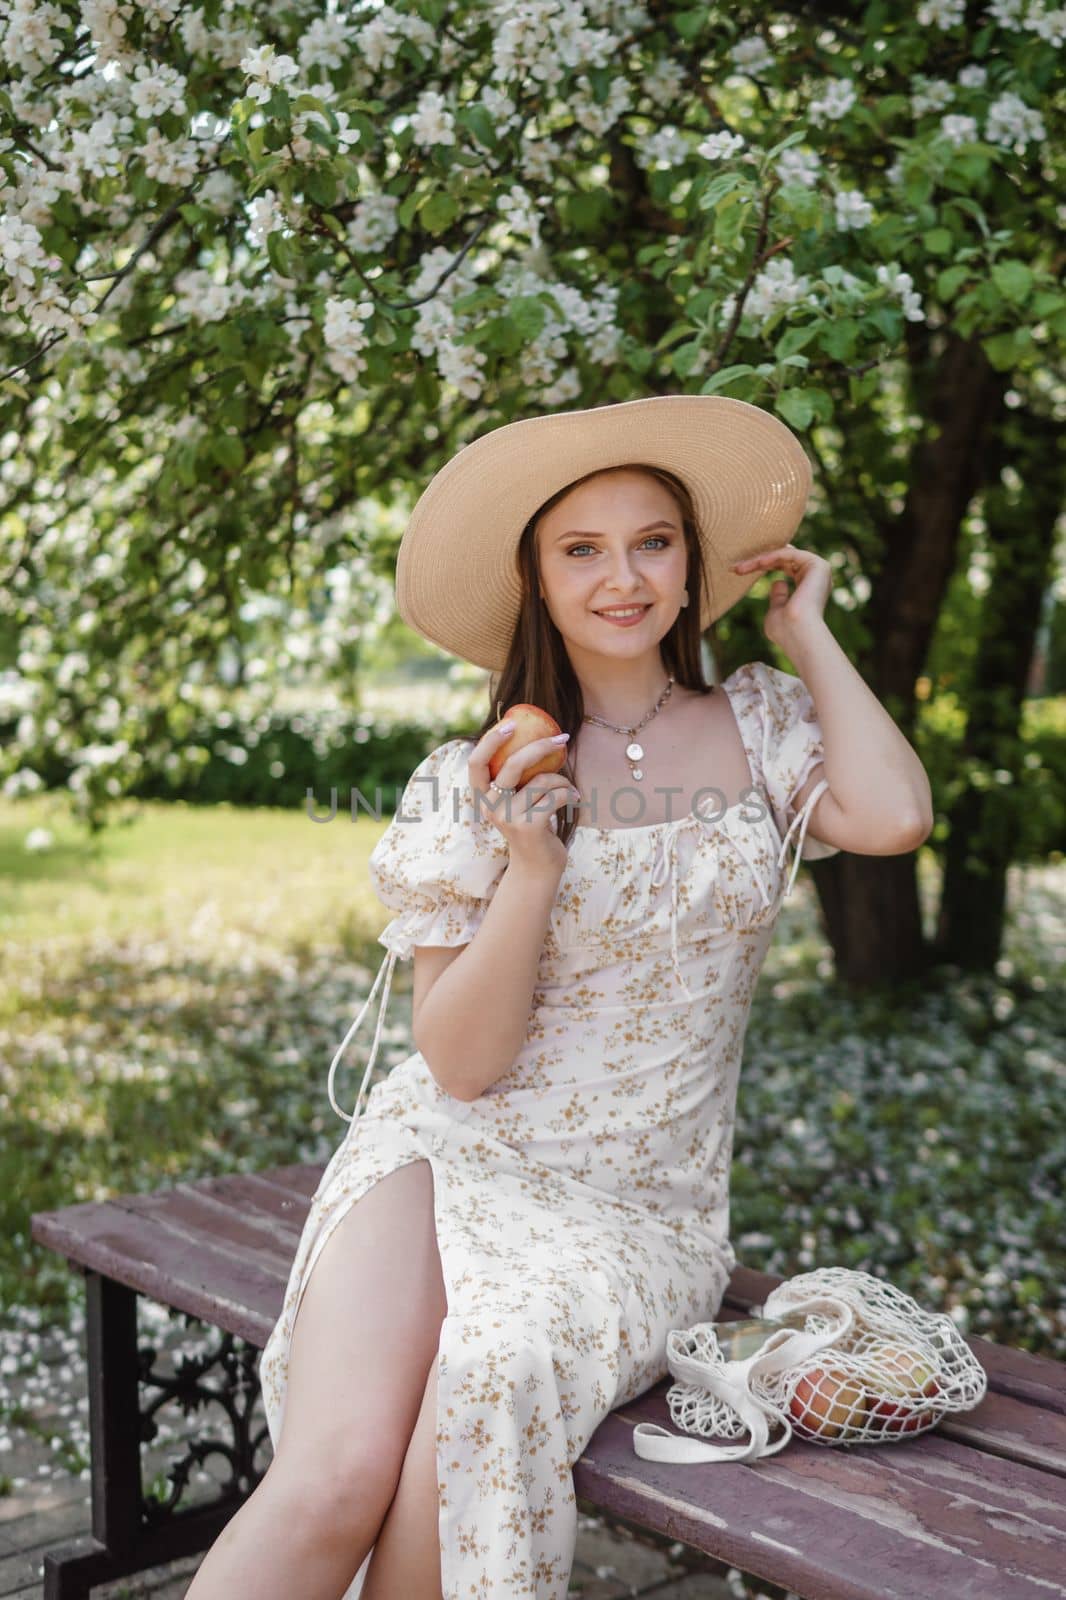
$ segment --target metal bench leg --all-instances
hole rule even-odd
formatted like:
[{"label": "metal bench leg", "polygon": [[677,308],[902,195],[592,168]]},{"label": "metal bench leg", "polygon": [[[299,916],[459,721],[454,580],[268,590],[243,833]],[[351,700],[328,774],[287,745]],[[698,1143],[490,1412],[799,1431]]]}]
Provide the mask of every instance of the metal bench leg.
[{"label": "metal bench leg", "polygon": [[136,1293],[95,1272],[87,1272],[87,1325],[91,1476],[92,1535],[49,1552],[44,1558],[44,1600],[89,1600],[90,1588],[208,1548],[254,1483],[254,1474],[246,1477],[239,1492],[221,1501],[155,1521],[147,1515],[141,1484],[141,1438],[148,1420],[140,1408],[141,1364],[137,1344]]}]

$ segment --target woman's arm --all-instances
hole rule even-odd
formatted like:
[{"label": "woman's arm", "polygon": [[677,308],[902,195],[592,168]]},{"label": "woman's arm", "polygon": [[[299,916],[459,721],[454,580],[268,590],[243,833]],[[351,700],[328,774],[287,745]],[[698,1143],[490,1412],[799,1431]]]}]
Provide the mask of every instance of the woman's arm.
[{"label": "woman's arm", "polygon": [[930,782],[917,754],[846,655],[825,622],[823,612],[831,588],[831,569],[823,557],[790,544],[734,564],[737,572],[782,569],[796,582],[791,593],[783,579],[773,583],[764,631],[793,661],[813,700],[823,735],[824,765],[817,766],[800,789],[796,803],[797,810],[823,776],[829,784],[811,813],[808,834],[843,850],[859,854],[897,854],[913,850],[929,836],[934,822]]},{"label": "woman's arm", "polygon": [[474,938],[444,970],[421,1001],[414,1026],[415,1043],[440,1086],[456,1099],[472,1101],[511,1066],[525,1039],[535,983],[552,907],[565,863],[565,854],[562,861],[544,864],[513,857],[504,872]]},{"label": "woman's arm", "polygon": [[843,850],[863,854],[896,854],[916,849],[931,833],[934,819],[929,779],[917,754],[842,649],[823,620],[785,647],[813,699],[822,731],[825,759],[800,789],[796,804],[797,810],[823,775],[830,785],[813,809],[808,833]]}]

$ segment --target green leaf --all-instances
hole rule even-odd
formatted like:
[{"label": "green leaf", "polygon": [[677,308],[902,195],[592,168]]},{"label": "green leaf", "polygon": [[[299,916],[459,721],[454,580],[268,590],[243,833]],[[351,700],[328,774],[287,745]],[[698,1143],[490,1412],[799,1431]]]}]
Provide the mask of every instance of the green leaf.
[{"label": "green leaf", "polygon": [[673,370],[683,377],[689,377],[702,360],[704,355],[703,348],[700,340],[696,339],[680,346],[674,353],[672,359]]},{"label": "green leaf", "polygon": [[410,228],[418,209],[425,201],[425,195],[416,189],[411,192],[400,202],[396,212],[398,222],[402,228]]},{"label": "green leaf", "polygon": [[323,207],[333,207],[337,197],[337,181],[332,172],[324,168],[306,168],[301,179],[304,191],[314,202]]},{"label": "green leaf", "polygon": [[1028,329],[1016,329],[1011,331],[998,334],[982,340],[982,346],[992,366],[998,371],[1010,371],[1016,366],[1032,342],[1031,334]]},{"label": "green leaf", "polygon": [[742,175],[736,172],[721,174],[712,180],[707,186],[699,201],[699,209],[704,210],[710,210],[718,206],[724,198],[738,188],[743,181]]},{"label": "green leaf", "polygon": [[547,308],[538,297],[530,295],[516,297],[509,302],[508,315],[525,342],[531,342],[542,330],[547,314]]},{"label": "green leaf", "polygon": [[734,197],[728,197],[726,202],[717,211],[713,230],[715,242],[722,248],[727,250],[732,248],[743,229],[747,214],[746,208]]},{"label": "green leaf", "polygon": [[936,288],[938,296],[945,301],[952,300],[961,286],[965,283],[970,275],[970,269],[966,266],[956,266],[943,269],[938,273],[936,280]]},{"label": "green leaf", "polygon": [[839,318],[832,322],[821,324],[819,338],[822,349],[832,358],[839,361],[848,361],[854,358],[859,329],[859,323],[854,318]]},{"label": "green leaf", "polygon": [[1032,270],[1023,262],[1017,259],[1008,259],[994,264],[991,273],[992,279],[1004,298],[1016,304],[1024,302],[1028,296],[1033,282]]},{"label": "green leaf", "polygon": [[923,236],[923,242],[926,248],[934,255],[946,255],[951,251],[954,241],[954,237],[949,228],[939,226],[925,232]]},{"label": "green leaf", "polygon": [[713,394],[728,386],[738,379],[752,374],[755,369],[751,364],[736,364],[720,369],[707,380],[701,388],[700,394]]},{"label": "green leaf", "polygon": [[774,352],[776,357],[781,360],[803,349],[816,335],[822,326],[821,322],[813,322],[802,325],[788,327],[777,342]]},{"label": "green leaf", "polygon": [[456,113],[456,120],[469,129],[480,143],[494,151],[498,146],[496,122],[486,106],[478,101]]},{"label": "green leaf", "polygon": [[[573,230],[582,233],[590,233],[599,230],[601,221],[611,204],[610,194],[606,192],[580,191],[567,195],[560,205],[560,209],[566,223]],[[661,253],[661,246],[655,246],[655,253]]]},{"label": "green leaf", "polygon": [[452,224],[458,212],[457,202],[446,190],[436,190],[423,204],[420,211],[420,220],[427,231],[434,235],[442,233]]},{"label": "green leaf", "polygon": [[275,272],[284,277],[292,276],[293,252],[290,240],[274,230],[266,236],[266,248],[269,261]]},{"label": "green leaf", "polygon": [[795,389],[781,391],[774,399],[775,410],[793,427],[803,429],[808,426],[814,413],[814,407],[807,392]]},{"label": "green leaf", "polygon": [[210,437],[210,449],[212,455],[219,465],[230,471],[239,471],[244,464],[246,457],[242,441],[234,434],[216,433]]},{"label": "green leaf", "polygon": [[695,40],[708,24],[709,14],[706,5],[689,10],[673,12],[670,19],[673,29],[684,39],[688,41]]}]

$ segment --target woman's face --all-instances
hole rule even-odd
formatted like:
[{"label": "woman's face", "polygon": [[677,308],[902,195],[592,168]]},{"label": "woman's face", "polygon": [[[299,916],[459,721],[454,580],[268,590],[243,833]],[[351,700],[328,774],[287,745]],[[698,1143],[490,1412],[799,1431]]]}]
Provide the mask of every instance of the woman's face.
[{"label": "woman's face", "polygon": [[[549,614],[569,646],[579,650],[629,659],[656,647],[678,616],[687,575],[687,553],[679,506],[665,485],[645,473],[617,468],[590,478],[556,503],[538,522],[536,536],[541,582]],[[622,627],[601,615],[602,611],[636,606],[647,607],[636,621]]]}]

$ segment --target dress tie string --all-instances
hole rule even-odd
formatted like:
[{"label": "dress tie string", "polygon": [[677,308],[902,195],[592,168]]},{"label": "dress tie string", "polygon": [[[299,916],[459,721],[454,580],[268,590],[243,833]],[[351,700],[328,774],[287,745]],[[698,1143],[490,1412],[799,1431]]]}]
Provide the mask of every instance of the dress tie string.
[{"label": "dress tie string", "polygon": [[[349,1123],[354,1122],[359,1115],[364,1093],[367,1087],[377,1055],[387,1007],[390,988],[397,955],[396,950],[389,950],[379,969],[367,998],[357,1016],[350,1026],[334,1056],[328,1072],[327,1087],[329,1101],[335,1113]],[[383,975],[385,980],[371,1051],[353,1113],[349,1115],[340,1106],[335,1098],[334,1083],[337,1068],[344,1052],[363,1019],[373,1000]]]},{"label": "dress tie string", "polygon": [[801,810],[797,812],[784,837],[778,857],[778,865],[781,866],[784,862],[790,839],[797,824],[801,825],[795,841],[795,849],[791,870],[785,892],[785,898],[791,891],[802,856],[803,842],[814,806],[824,790],[828,788],[828,779],[822,778],[810,793]]},{"label": "dress tie string", "polygon": [[705,820],[690,812],[686,817],[677,819],[667,827],[660,851],[652,870],[650,884],[653,889],[660,888],[668,879],[670,883],[670,903],[671,957],[674,972],[679,984],[688,999],[694,998],[685,980],[680,964],[678,934],[678,902],[677,841],[682,828]]}]

